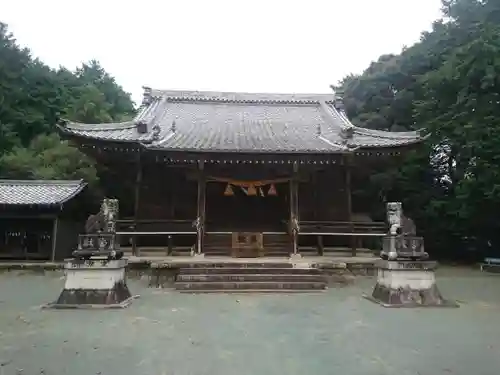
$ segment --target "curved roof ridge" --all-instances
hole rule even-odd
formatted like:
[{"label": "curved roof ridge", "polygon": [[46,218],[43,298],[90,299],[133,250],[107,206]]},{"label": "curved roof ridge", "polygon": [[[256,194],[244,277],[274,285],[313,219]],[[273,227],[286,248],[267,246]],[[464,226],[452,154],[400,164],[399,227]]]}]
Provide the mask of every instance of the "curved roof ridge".
[{"label": "curved roof ridge", "polygon": [[167,90],[151,89],[150,94],[154,98],[165,97],[175,101],[182,101],[186,100],[197,101],[205,101],[255,103],[291,103],[318,104],[319,101],[324,101],[333,100],[335,94],[287,93],[262,93],[240,92],[218,91],[202,91],[180,90]]},{"label": "curved roof ridge", "polygon": [[130,121],[119,122],[103,123],[89,124],[77,122],[67,122],[63,127],[74,130],[95,131],[105,131],[110,130],[108,131],[128,129],[136,127],[136,120],[128,120]]},{"label": "curved roof ridge", "polygon": [[414,131],[396,132],[381,130],[371,129],[359,127],[355,127],[354,132],[361,135],[368,135],[373,137],[391,139],[403,139],[412,138],[410,139],[416,138],[423,139],[419,131]]},{"label": "curved roof ridge", "polygon": [[147,124],[153,124],[160,114],[156,112],[159,107],[161,109],[160,105],[165,102],[166,102],[166,98],[162,97],[152,97],[151,100],[144,108],[134,119],[134,123],[143,122]]},{"label": "curved roof ridge", "polygon": [[[322,100],[319,104],[322,110],[325,114],[328,120],[328,125],[333,125],[333,124],[337,125],[337,129],[330,127],[330,131],[340,130],[340,131],[348,129],[354,127],[347,117],[330,104]],[[342,121],[334,121],[337,119]]]}]

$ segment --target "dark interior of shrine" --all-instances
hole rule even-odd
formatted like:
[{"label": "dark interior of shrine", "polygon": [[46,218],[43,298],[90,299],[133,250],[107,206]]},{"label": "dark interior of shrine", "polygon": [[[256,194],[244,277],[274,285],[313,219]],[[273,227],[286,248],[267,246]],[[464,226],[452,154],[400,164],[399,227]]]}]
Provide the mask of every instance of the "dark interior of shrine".
[{"label": "dark interior of shrine", "polygon": [[52,244],[53,224],[53,219],[39,219],[34,217],[16,218],[0,218],[0,258],[11,257],[24,258],[28,255],[49,258]]},{"label": "dark interior of shrine", "polygon": [[274,184],[258,187],[253,190],[220,182],[208,182],[206,188],[207,197],[206,204],[206,228],[207,232],[218,231],[237,232],[241,231],[256,232],[285,232],[287,228],[285,222],[289,220],[290,210],[288,201],[289,193],[289,183]]}]

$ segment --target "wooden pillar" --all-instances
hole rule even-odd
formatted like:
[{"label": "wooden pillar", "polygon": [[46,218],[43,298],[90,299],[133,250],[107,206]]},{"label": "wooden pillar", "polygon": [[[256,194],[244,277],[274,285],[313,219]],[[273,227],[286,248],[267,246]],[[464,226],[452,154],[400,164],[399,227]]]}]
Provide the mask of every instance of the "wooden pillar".
[{"label": "wooden pillar", "polygon": [[203,240],[205,232],[205,213],[206,191],[206,176],[204,170],[204,162],[200,161],[198,164],[198,183],[197,206],[197,217],[196,221],[197,239],[197,245],[196,251],[198,255],[202,255]]},{"label": "wooden pillar", "polygon": [[[348,219],[350,232],[354,233],[353,217],[352,212],[352,196],[351,177],[352,159],[352,155],[346,155],[344,158],[345,183],[346,203],[346,208]],[[351,250],[353,258],[356,255],[356,237],[352,234],[350,237]]]},{"label": "wooden pillar", "polygon": [[[169,195],[170,203],[169,212],[169,216],[171,219],[175,219],[175,205],[176,207],[175,201],[176,203],[177,190],[176,188],[177,184],[168,183],[169,187]],[[178,175],[177,174],[173,174],[173,176],[169,175],[171,178],[170,182],[171,181],[178,181],[180,180]],[[168,171],[171,173],[177,172],[175,171]]]},{"label": "wooden pillar", "polygon": [[292,238],[292,250],[294,255],[298,254],[298,225],[299,221],[298,202],[298,164],[294,161],[293,168],[292,177],[290,181],[290,227]]},{"label": "wooden pillar", "polygon": [[318,219],[319,221],[318,212],[319,205],[320,199],[319,201],[318,182],[318,172],[319,171],[315,170],[312,175],[312,179],[313,199],[314,210],[313,213],[313,220],[317,221]]},{"label": "wooden pillar", "polygon": [[[136,167],[136,179],[135,186],[134,209],[134,232],[136,232],[138,223],[139,215],[140,199],[140,195],[142,180],[142,169],[141,152],[139,151],[138,153]],[[137,236],[134,234],[132,237],[132,254],[136,256],[140,256],[140,252],[137,246]]]},{"label": "wooden pillar", "polygon": [[54,219],[53,223],[52,240],[51,258],[51,262],[55,262],[57,244],[57,240],[58,224],[58,219],[57,215]]},{"label": "wooden pillar", "polygon": [[317,241],[318,255],[323,256],[324,254],[323,236],[322,235],[318,235],[317,237]]},{"label": "wooden pillar", "polygon": [[[318,180],[319,182],[318,175],[318,170],[314,170],[312,178],[313,200],[314,209],[313,218],[316,221],[320,220],[319,219],[319,209],[320,203],[318,187]],[[321,256],[324,254],[323,236],[319,235],[317,237],[317,254]]]},{"label": "wooden pillar", "polygon": [[172,255],[173,251],[173,247],[174,247],[172,235],[168,235],[167,242],[167,254],[168,256]]}]

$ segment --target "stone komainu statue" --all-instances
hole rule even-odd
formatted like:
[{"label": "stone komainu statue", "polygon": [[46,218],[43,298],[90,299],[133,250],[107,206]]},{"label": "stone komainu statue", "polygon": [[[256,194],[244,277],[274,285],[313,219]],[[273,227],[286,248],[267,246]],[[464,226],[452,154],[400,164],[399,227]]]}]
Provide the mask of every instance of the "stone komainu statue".
[{"label": "stone komainu statue", "polygon": [[116,233],[116,221],[118,217],[118,212],[119,208],[117,199],[111,199],[105,198],[102,203],[100,209],[98,213],[94,215],[90,215],[86,222],[85,227],[85,232],[89,234],[100,233],[102,232],[107,233]]},{"label": "stone komainu statue", "polygon": [[402,259],[424,260],[428,258],[428,254],[424,251],[424,242],[422,237],[416,237],[416,227],[412,219],[404,216],[401,202],[391,202],[387,204],[387,218],[389,226],[389,231],[388,235],[384,237],[383,248],[381,255],[382,259],[387,259],[391,260]]},{"label": "stone komainu statue", "polygon": [[391,202],[387,204],[387,218],[389,226],[389,234],[393,235],[416,236],[416,227],[413,220],[407,217],[403,214],[402,203],[400,202]]}]

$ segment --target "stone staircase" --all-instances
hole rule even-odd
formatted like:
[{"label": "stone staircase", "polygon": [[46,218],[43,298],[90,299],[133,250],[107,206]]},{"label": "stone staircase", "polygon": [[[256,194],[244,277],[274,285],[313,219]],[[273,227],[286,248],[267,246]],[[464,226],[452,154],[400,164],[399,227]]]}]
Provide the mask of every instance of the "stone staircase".
[{"label": "stone staircase", "polygon": [[294,268],[293,264],[285,262],[281,263],[260,262],[262,263],[236,262],[232,263],[192,264],[188,267],[180,268],[179,273],[176,278],[175,287],[178,291],[186,293],[209,293],[220,292],[224,293],[233,292],[282,292],[286,293],[320,291],[326,289],[326,280],[319,270],[314,268]]}]

